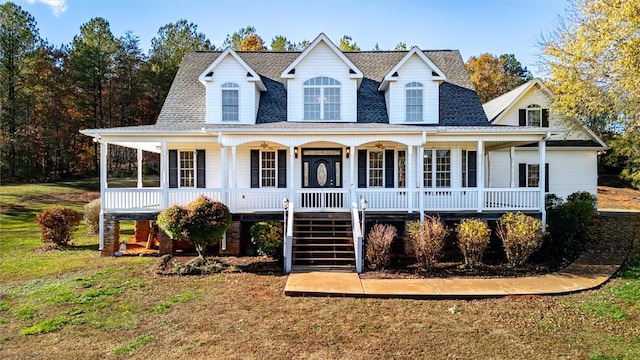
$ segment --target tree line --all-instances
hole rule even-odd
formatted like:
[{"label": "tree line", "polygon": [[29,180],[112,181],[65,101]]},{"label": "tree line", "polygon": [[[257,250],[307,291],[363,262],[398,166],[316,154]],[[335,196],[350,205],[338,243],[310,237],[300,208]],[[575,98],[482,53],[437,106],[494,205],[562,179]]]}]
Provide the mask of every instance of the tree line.
[{"label": "tree line", "polygon": [[[192,22],[181,20],[160,27],[147,54],[140,48],[139,37],[130,31],[118,37],[112,33],[107,19],[96,17],[83,24],[69,44],[55,46],[41,38],[34,17],[15,3],[8,2],[0,6],[0,178],[4,181],[36,181],[98,174],[98,145],[77,131],[81,129],[154,124],[156,120],[184,54],[193,50],[216,50],[215,46]],[[613,144],[612,161],[626,166],[625,175],[640,188],[640,151],[638,129],[640,62],[640,0],[572,0],[573,11],[552,34],[540,41],[541,56],[549,71],[550,78],[545,81],[557,95],[554,105],[574,123],[585,124]],[[531,79],[533,75],[511,54],[482,54],[471,58],[465,63],[482,103],[503,94]],[[281,35],[275,36],[268,47],[253,26],[248,26],[226,36],[222,46],[244,51],[303,51],[309,40],[294,42]],[[135,164],[135,153],[115,147],[110,153],[109,165],[116,168]],[[361,51],[349,34],[337,41],[341,51]],[[408,50],[406,42],[399,42],[393,50]],[[381,51],[377,43],[372,50]]]}]

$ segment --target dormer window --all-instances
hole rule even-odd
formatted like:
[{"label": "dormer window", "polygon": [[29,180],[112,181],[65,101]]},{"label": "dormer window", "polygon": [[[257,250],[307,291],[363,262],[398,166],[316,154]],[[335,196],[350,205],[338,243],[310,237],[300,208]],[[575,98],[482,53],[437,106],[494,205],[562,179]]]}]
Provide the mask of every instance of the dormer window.
[{"label": "dormer window", "polygon": [[222,92],[221,96],[222,100],[222,121],[239,121],[239,85],[231,82],[226,83],[222,84]]},{"label": "dormer window", "polygon": [[406,121],[423,121],[423,84],[418,82],[411,82],[406,85]]},{"label": "dormer window", "polygon": [[332,78],[326,77],[317,77],[312,79],[305,81],[303,85],[304,91],[304,120],[336,120],[340,119],[340,82]]},{"label": "dormer window", "polygon": [[527,126],[531,126],[540,127],[542,123],[542,107],[536,104],[534,104],[532,105],[527,106]]}]

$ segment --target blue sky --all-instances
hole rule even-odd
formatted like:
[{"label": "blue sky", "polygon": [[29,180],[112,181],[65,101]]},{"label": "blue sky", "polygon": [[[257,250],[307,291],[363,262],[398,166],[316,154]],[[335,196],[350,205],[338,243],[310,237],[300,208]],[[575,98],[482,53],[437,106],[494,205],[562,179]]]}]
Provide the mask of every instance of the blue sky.
[{"label": "blue sky", "polygon": [[388,0],[336,1],[282,1],[142,0],[15,0],[17,4],[34,16],[38,24],[40,36],[57,45],[70,43],[82,24],[94,17],[103,17],[109,21],[113,34],[118,37],[129,30],[139,37],[142,49],[148,53],[151,41],[161,26],[184,18],[193,23],[218,47],[230,33],[252,24],[268,46],[275,35],[285,35],[290,41],[312,40],[322,31],[336,43],[344,35],[348,33],[362,50],[371,50],[377,42],[382,49],[393,49],[397,43],[403,41],[409,46],[416,45],[423,49],[458,49],[464,59],[487,52],[494,54],[512,53],[537,76],[543,76],[536,64],[539,50],[536,43],[539,36],[552,30],[557,23],[558,16],[564,14],[569,5],[568,0],[456,0],[392,1]]}]

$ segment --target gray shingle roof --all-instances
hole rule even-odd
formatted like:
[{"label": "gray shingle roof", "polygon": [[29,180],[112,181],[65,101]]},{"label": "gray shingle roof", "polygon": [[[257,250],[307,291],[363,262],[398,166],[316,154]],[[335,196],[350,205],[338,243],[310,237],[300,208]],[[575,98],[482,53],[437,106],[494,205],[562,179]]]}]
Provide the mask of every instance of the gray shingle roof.
[{"label": "gray shingle roof", "polygon": [[508,92],[489,101],[482,105],[485,113],[490,122],[492,122],[503,112],[519,97],[525,92],[534,80],[531,80]]},{"label": "gray shingle roof", "polygon": [[[440,85],[440,126],[490,126],[458,51],[445,50],[424,52],[445,74],[448,80]],[[198,76],[223,52],[217,51],[209,52],[190,52],[186,54],[176,76],[157,121],[157,126],[182,128],[186,124],[205,125],[205,86],[198,81]],[[408,52],[390,52],[349,52],[344,54],[363,72],[364,77],[358,92],[358,123],[388,124],[388,120],[384,95],[377,90],[384,77]],[[283,122],[287,120],[287,99],[283,81],[280,76],[283,70],[299,56],[300,52],[246,52],[239,51],[238,55],[253,69],[259,74],[267,89],[261,96],[257,118],[257,124]]]}]

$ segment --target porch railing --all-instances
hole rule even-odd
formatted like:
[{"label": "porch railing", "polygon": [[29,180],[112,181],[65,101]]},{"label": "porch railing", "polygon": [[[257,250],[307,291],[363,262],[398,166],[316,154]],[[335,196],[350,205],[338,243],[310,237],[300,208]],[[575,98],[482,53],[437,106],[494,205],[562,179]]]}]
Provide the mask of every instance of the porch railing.
[{"label": "porch railing", "polygon": [[[285,188],[271,189],[251,189],[229,190],[223,193],[220,189],[171,189],[149,188],[108,188],[103,195],[104,207],[105,211],[158,211],[174,204],[185,205],[196,199],[200,195],[204,195],[227,204],[232,211],[242,213],[259,211],[278,212],[282,211],[282,199],[286,197],[296,204],[296,212],[319,211],[351,211],[351,204],[354,199],[367,198],[369,211],[420,211],[420,196],[423,196],[424,211],[490,211],[541,210],[540,189],[522,188],[486,188],[481,190],[473,188],[457,189],[426,189],[421,193],[419,189],[356,189],[352,194],[351,189],[297,189],[293,191]],[[231,199],[235,200],[235,204],[231,204]]]},{"label": "porch railing", "polygon": [[[371,189],[363,191],[356,189],[356,199],[365,198],[372,207],[370,208],[378,211],[405,211],[409,210],[409,202],[410,192],[405,189]],[[415,200],[412,205],[415,207],[419,204]]]},{"label": "porch railing", "polygon": [[360,274],[363,270],[363,244],[362,223],[363,219],[360,218],[358,210],[358,204],[354,202],[351,207],[352,227],[354,249],[356,264],[356,272]]},{"label": "porch railing", "polygon": [[116,189],[107,189],[103,195],[104,209],[106,211],[126,210],[137,211],[153,211],[162,210],[162,200],[163,196],[162,189],[158,188],[118,188]]},{"label": "porch railing", "polygon": [[295,201],[301,211],[323,210],[344,211],[348,211],[351,202],[349,189],[300,189],[295,191]]},{"label": "porch railing", "polygon": [[485,202],[483,210],[538,210],[541,208],[540,199],[540,192],[538,189],[518,188],[503,188],[499,189],[495,188],[486,188],[484,191],[484,196]]}]

